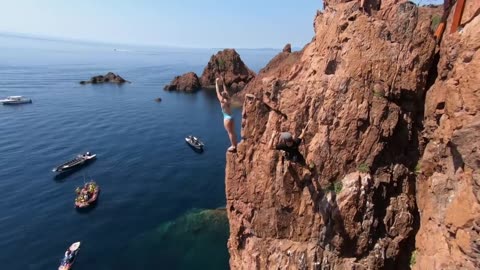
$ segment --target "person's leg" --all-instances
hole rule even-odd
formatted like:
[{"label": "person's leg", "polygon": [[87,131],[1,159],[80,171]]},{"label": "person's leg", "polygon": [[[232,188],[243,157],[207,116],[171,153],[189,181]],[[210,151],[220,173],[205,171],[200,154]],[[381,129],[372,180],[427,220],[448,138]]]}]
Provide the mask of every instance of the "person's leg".
[{"label": "person's leg", "polygon": [[229,121],[229,136],[232,144],[236,149],[237,145],[237,139],[235,129],[234,120],[232,119],[230,120]]},{"label": "person's leg", "polygon": [[234,124],[233,119],[225,119],[224,121],[224,125],[229,137],[231,144],[231,148],[228,149],[235,150],[237,146],[235,130],[234,129]]}]

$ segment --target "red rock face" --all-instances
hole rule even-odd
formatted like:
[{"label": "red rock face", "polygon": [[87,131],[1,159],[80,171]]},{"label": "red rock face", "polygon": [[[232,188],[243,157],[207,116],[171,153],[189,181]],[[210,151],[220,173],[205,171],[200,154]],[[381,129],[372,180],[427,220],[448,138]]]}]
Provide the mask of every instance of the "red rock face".
[{"label": "red rock face", "polygon": [[209,62],[205,68],[200,78],[200,82],[203,88],[210,88],[214,87],[215,79],[221,75],[223,75],[227,86],[228,86],[233,94],[243,89],[245,85],[255,77],[255,73],[248,68],[241,59],[239,54],[233,49],[225,49],[212,56]]},{"label": "red rock face", "polygon": [[192,92],[197,90],[201,88],[200,84],[199,79],[195,73],[194,72],[190,72],[180,76],[176,76],[169,85],[164,86],[164,90],[171,91],[178,90],[176,91],[181,91]]},{"label": "red rock face", "polygon": [[291,53],[292,52],[291,49],[291,44],[286,44],[283,49],[282,52]]},{"label": "red rock face", "polygon": [[417,201],[420,212],[420,229],[416,237],[417,254],[414,269],[480,269],[480,115],[480,37],[480,1],[466,1],[461,26],[463,31],[450,34],[450,27],[455,7],[451,11],[439,50],[438,76],[432,87],[427,93],[425,105],[425,126],[424,137],[428,142],[419,166],[421,173],[417,181]]},{"label": "red rock face", "polygon": [[[237,154],[227,154],[226,183],[227,207],[230,224],[230,237],[228,245],[231,257],[230,263],[231,269],[408,269],[414,245],[414,239],[419,221],[415,198],[416,178],[415,168],[421,156],[422,142],[419,138],[422,127],[424,98],[431,68],[434,64],[435,43],[430,29],[432,16],[437,10],[429,8],[417,8],[413,3],[399,3],[393,1],[382,3],[380,10],[371,10],[371,16],[360,10],[358,1],[327,1],[328,7],[324,13],[318,13],[314,23],[316,38],[301,51],[293,53],[281,52],[246,86],[242,126],[243,141],[239,145]],[[267,145],[274,131],[288,131],[297,135],[308,122],[304,143],[300,148],[308,166],[282,164],[280,153],[269,149]]]}]

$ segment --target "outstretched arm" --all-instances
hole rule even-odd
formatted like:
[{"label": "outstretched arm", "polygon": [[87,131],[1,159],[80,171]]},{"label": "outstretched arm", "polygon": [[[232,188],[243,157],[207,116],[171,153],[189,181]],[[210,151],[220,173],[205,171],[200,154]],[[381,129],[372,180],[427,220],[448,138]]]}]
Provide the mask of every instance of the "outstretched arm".
[{"label": "outstretched arm", "polygon": [[223,99],[220,93],[220,91],[218,83],[220,79],[218,78],[217,77],[215,81],[216,91],[217,97],[220,103],[221,102],[222,102]]}]

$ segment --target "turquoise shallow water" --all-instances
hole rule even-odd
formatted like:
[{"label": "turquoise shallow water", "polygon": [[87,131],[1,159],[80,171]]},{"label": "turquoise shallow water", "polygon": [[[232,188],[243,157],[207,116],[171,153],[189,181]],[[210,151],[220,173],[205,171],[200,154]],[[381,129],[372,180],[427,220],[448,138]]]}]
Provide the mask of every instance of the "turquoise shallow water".
[{"label": "turquoise shallow water", "polygon": [[[33,104],[13,107],[0,105],[0,260],[3,269],[56,269],[64,251],[72,242],[82,241],[82,247],[74,269],[228,269],[228,255],[226,247],[228,228],[225,218],[219,218],[218,212],[203,212],[193,209],[213,209],[225,206],[224,181],[225,151],[229,143],[222,125],[222,117],[219,105],[212,91],[201,91],[196,94],[168,93],[161,89],[174,76],[191,70],[200,73],[214,50],[162,49],[128,47],[122,52],[114,51],[112,45],[81,44],[0,37],[0,96],[23,95],[33,99]],[[98,205],[90,211],[78,212],[73,207],[75,187],[81,185],[84,177],[93,177],[102,188]],[[63,179],[56,179],[51,171],[54,166],[83,151],[92,151],[98,154],[98,161]],[[78,81],[110,71],[116,72],[133,82],[122,86],[110,85],[79,85]],[[257,72],[277,52],[268,50],[239,50],[242,59]],[[198,135],[206,144],[206,151],[202,154],[195,153],[184,143],[184,137],[190,134]],[[240,127],[240,108],[234,111],[238,132]],[[153,101],[156,97],[164,99],[160,104]]]}]

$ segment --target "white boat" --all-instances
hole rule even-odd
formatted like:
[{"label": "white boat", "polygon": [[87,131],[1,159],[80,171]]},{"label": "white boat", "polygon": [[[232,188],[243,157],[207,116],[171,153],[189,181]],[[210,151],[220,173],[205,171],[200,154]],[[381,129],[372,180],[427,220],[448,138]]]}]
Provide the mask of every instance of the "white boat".
[{"label": "white boat", "polygon": [[69,247],[65,253],[64,258],[63,258],[59,267],[58,270],[69,270],[72,266],[78,254],[81,242],[75,242]]},{"label": "white boat", "polygon": [[67,162],[66,162],[52,170],[53,172],[57,172],[61,173],[75,168],[78,168],[86,164],[90,161],[95,159],[97,155],[89,152],[86,152],[86,153],[79,155],[75,158]]},{"label": "white boat", "polygon": [[197,137],[190,135],[189,136],[185,138],[185,139],[187,143],[188,144],[195,149],[202,151],[204,146],[204,143],[197,138]]},{"label": "white boat", "polygon": [[22,96],[10,96],[5,99],[1,100],[0,99],[0,103],[3,103],[3,105],[12,105],[21,104],[32,103],[32,100],[24,97]]}]

